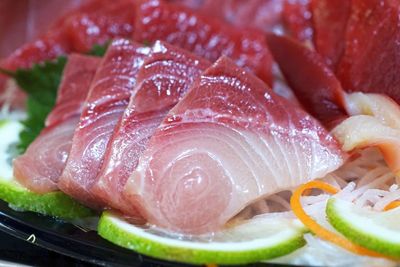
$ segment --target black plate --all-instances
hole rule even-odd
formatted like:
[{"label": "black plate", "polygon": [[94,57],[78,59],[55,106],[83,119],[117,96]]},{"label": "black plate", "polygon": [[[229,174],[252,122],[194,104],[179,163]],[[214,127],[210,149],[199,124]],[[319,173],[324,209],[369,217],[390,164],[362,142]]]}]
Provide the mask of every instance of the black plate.
[{"label": "black plate", "polygon": [[[72,224],[49,217],[30,212],[18,212],[8,207],[8,204],[0,200],[0,230],[20,239],[25,240],[31,240],[35,239],[33,243],[41,247],[79,260],[98,265],[105,266],[115,266],[154,267],[158,266],[163,267],[186,267],[193,266],[178,263],[163,261],[144,256],[123,248],[117,246],[103,239],[94,231],[90,231],[86,232]],[[283,266],[272,264],[260,264],[245,265],[248,266],[261,267],[272,266]]]}]

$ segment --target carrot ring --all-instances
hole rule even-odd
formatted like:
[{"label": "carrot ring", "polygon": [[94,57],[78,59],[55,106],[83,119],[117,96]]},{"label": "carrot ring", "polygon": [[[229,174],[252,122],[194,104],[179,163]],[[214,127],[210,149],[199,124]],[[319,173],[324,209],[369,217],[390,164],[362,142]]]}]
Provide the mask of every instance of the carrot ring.
[{"label": "carrot ring", "polygon": [[322,239],[329,241],[347,250],[359,255],[363,255],[367,256],[388,258],[388,257],[355,244],[351,242],[345,238],[331,231],[326,229],[320,225],[305,212],[301,204],[300,200],[304,192],[309,189],[313,189],[313,188],[322,190],[331,194],[335,194],[340,191],[331,185],[320,181],[312,181],[302,185],[295,190],[290,200],[290,204],[292,209],[294,213],[303,224],[311,231]]}]

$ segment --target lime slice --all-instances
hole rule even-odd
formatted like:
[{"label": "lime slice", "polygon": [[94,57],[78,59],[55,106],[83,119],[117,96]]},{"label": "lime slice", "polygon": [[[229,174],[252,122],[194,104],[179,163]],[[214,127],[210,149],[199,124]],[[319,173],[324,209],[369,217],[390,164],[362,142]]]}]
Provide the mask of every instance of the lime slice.
[{"label": "lime slice", "polygon": [[327,204],[326,213],[329,221],[334,228],[352,242],[361,246],[388,256],[396,258],[400,258],[400,208],[398,208],[384,212],[378,212],[365,208],[357,207],[354,203],[336,198],[330,198]]},{"label": "lime slice", "polygon": [[255,218],[210,236],[200,236],[188,238],[181,235],[173,235],[157,229],[153,227],[136,226],[127,222],[116,214],[108,211],[101,216],[98,228],[98,233],[104,238],[118,245],[155,258],[166,260],[197,264],[204,264],[208,263],[221,264],[240,264],[251,263],[278,257],[288,254],[305,245],[305,241],[302,236],[306,231],[305,227],[297,220],[285,218]]},{"label": "lime slice", "polygon": [[13,177],[12,172],[11,159],[8,152],[10,145],[18,141],[18,135],[22,127],[21,122],[10,120],[1,120],[0,123],[0,198],[8,203],[11,208],[21,211],[32,211],[47,215],[69,220],[84,217],[92,216],[94,215],[93,211],[83,206],[68,196],[61,192],[53,192],[45,194],[37,194],[27,189],[16,181]]}]

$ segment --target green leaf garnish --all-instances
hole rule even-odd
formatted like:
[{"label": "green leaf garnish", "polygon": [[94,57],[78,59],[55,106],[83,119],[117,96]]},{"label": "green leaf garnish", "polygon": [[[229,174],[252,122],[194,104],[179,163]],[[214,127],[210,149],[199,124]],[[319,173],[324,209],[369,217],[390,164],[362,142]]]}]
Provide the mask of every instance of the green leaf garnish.
[{"label": "green leaf garnish", "polygon": [[67,60],[65,57],[60,57],[54,61],[45,62],[42,64],[36,64],[30,69],[18,69],[13,76],[20,88],[28,94],[26,110],[27,117],[23,122],[24,128],[20,135],[20,142],[17,147],[19,153],[23,154],[29,145],[40,133],[44,126],[45,119],[55,105],[57,95],[57,91],[62,75],[63,70]]},{"label": "green leaf garnish", "polygon": [[107,49],[110,44],[110,41],[107,42],[101,45],[97,44],[92,47],[92,48],[88,53],[88,55],[96,56],[101,57],[105,54]]}]

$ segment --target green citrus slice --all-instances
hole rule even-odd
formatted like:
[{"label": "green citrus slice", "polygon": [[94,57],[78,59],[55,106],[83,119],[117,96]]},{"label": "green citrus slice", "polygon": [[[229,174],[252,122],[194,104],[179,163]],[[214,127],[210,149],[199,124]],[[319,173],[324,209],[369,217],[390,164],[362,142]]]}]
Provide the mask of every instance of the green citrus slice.
[{"label": "green citrus slice", "polygon": [[392,210],[383,212],[379,212],[364,208],[358,207],[351,202],[335,198],[330,198],[327,204],[326,213],[329,221],[334,228],[352,242],[361,246],[388,256],[400,259],[400,208],[396,208]]},{"label": "green citrus slice", "polygon": [[251,263],[278,257],[288,254],[305,245],[305,241],[302,236],[306,231],[305,227],[297,220],[285,218],[255,218],[215,234],[210,242],[209,237],[203,236],[199,236],[195,238],[186,239],[181,236],[174,236],[163,231],[147,227],[136,226],[127,222],[116,214],[108,211],[101,216],[98,228],[98,233],[104,238],[118,245],[155,258],[166,260],[197,264],[215,263],[216,264],[240,264]]},{"label": "green citrus slice", "polygon": [[72,219],[91,216],[95,213],[88,208],[83,206],[68,196],[61,192],[54,192],[43,194],[37,194],[29,190],[20,184],[13,178],[11,160],[8,151],[10,145],[18,141],[18,135],[22,128],[22,126],[20,122],[12,120],[1,120],[0,125],[0,199],[8,202],[10,207],[20,211],[32,211],[47,215],[53,216],[64,219]]}]

